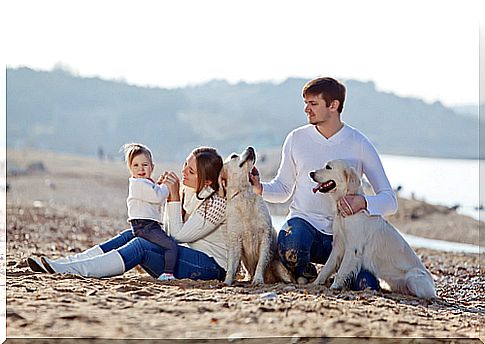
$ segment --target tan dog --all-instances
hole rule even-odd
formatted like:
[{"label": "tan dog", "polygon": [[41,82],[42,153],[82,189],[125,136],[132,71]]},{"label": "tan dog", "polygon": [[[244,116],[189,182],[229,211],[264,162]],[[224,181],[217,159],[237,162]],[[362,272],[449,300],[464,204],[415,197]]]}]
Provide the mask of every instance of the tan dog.
[{"label": "tan dog", "polygon": [[220,183],[227,199],[227,205],[226,209],[227,223],[228,269],[226,275],[225,284],[229,285],[233,283],[237,269],[241,260],[252,278],[252,284],[274,283],[282,281],[289,283],[294,281],[291,275],[283,265],[276,255],[276,232],[273,228],[270,213],[261,196],[255,194],[249,180],[249,174],[253,167],[256,158],[254,148],[248,147],[241,155],[233,154],[226,159],[220,177]]},{"label": "tan dog", "polygon": [[347,194],[362,194],[361,181],[354,168],[345,160],[334,160],[327,163],[323,168],[309,173],[310,177],[319,184],[313,191],[327,193],[334,199],[333,247],[329,258],[314,283],[323,284],[331,274],[338,269],[335,279],[330,288],[335,289],[342,289],[352,277],[357,275],[362,268],[369,271],[388,284],[391,290],[395,292],[414,295],[421,298],[435,298],[436,294],[432,276],[422,263],[413,250],[400,234],[397,229],[380,216],[369,216],[364,211],[345,218],[337,212],[337,201]]}]

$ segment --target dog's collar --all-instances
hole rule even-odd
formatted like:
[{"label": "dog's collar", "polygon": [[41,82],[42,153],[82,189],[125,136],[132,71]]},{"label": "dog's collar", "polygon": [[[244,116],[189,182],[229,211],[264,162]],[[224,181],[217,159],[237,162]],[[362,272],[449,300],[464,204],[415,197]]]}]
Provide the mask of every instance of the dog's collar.
[{"label": "dog's collar", "polygon": [[238,191],[229,197],[227,197],[227,200],[231,200],[236,197],[236,196],[240,194],[240,191]]}]

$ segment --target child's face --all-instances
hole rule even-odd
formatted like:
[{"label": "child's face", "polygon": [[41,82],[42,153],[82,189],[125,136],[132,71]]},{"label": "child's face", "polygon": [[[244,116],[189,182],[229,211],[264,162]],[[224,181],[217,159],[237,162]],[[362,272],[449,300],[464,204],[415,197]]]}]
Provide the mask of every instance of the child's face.
[{"label": "child's face", "polygon": [[149,158],[149,157],[144,154],[137,154],[133,159],[130,166],[129,165],[129,169],[133,178],[150,178],[153,171],[154,166]]}]

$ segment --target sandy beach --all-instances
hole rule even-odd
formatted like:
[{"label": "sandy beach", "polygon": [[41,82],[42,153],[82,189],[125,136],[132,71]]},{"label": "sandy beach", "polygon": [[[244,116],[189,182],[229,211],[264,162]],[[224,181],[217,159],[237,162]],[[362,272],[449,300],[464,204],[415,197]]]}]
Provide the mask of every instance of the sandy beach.
[{"label": "sandy beach", "polygon": [[[126,227],[126,169],[122,163],[48,153],[8,151],[8,166],[6,266],[7,337],[85,337],[108,338],[222,338],[287,337],[296,342],[298,338],[312,337],[449,338],[484,338],[480,331],[485,323],[483,265],[478,254],[448,253],[426,249],[415,250],[435,278],[438,299],[429,301],[384,291],[339,292],[331,291],[328,285],[319,287],[278,284],[253,287],[241,280],[232,288],[215,281],[201,281],[182,280],[163,282],[155,280],[138,268],[118,277],[99,279],[65,275],[33,273],[25,260],[32,255],[46,255],[53,258],[80,251],[109,238]],[[452,209],[427,204],[418,200],[399,199],[399,213],[389,218],[402,232],[424,237],[478,245],[483,223],[457,213]],[[161,173],[165,169],[179,170],[180,166],[157,166],[155,173]],[[261,170],[269,175],[273,167],[268,165]],[[281,208],[274,207],[272,213],[281,212]]]}]

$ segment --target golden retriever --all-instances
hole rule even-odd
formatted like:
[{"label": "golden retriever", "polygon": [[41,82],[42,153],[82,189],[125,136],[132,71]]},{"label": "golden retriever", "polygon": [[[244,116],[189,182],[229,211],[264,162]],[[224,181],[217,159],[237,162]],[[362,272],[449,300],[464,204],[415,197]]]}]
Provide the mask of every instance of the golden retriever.
[{"label": "golden retriever", "polygon": [[333,247],[328,260],[313,283],[322,285],[332,273],[338,270],[331,289],[342,289],[362,268],[368,270],[390,287],[391,291],[406,294],[410,294],[422,298],[436,298],[436,293],[432,276],[422,263],[413,250],[400,234],[396,228],[380,216],[371,216],[362,211],[346,218],[337,212],[337,201],[348,194],[362,194],[361,181],[357,173],[347,160],[334,160],[329,162],[321,169],[310,172],[310,177],[319,184],[314,188],[314,192],[321,192],[329,194],[335,202],[332,202],[334,208],[333,239]]},{"label": "golden retriever", "polygon": [[252,280],[253,285],[283,281],[288,283],[295,281],[291,275],[278,258],[276,254],[276,232],[273,228],[270,213],[261,196],[254,193],[252,186],[249,181],[249,174],[253,167],[256,159],[256,155],[253,147],[249,147],[240,154],[231,154],[225,161],[220,176],[220,182],[224,194],[227,199],[227,206],[226,210],[227,218],[228,267],[225,280],[225,285],[232,285],[241,259]]}]

